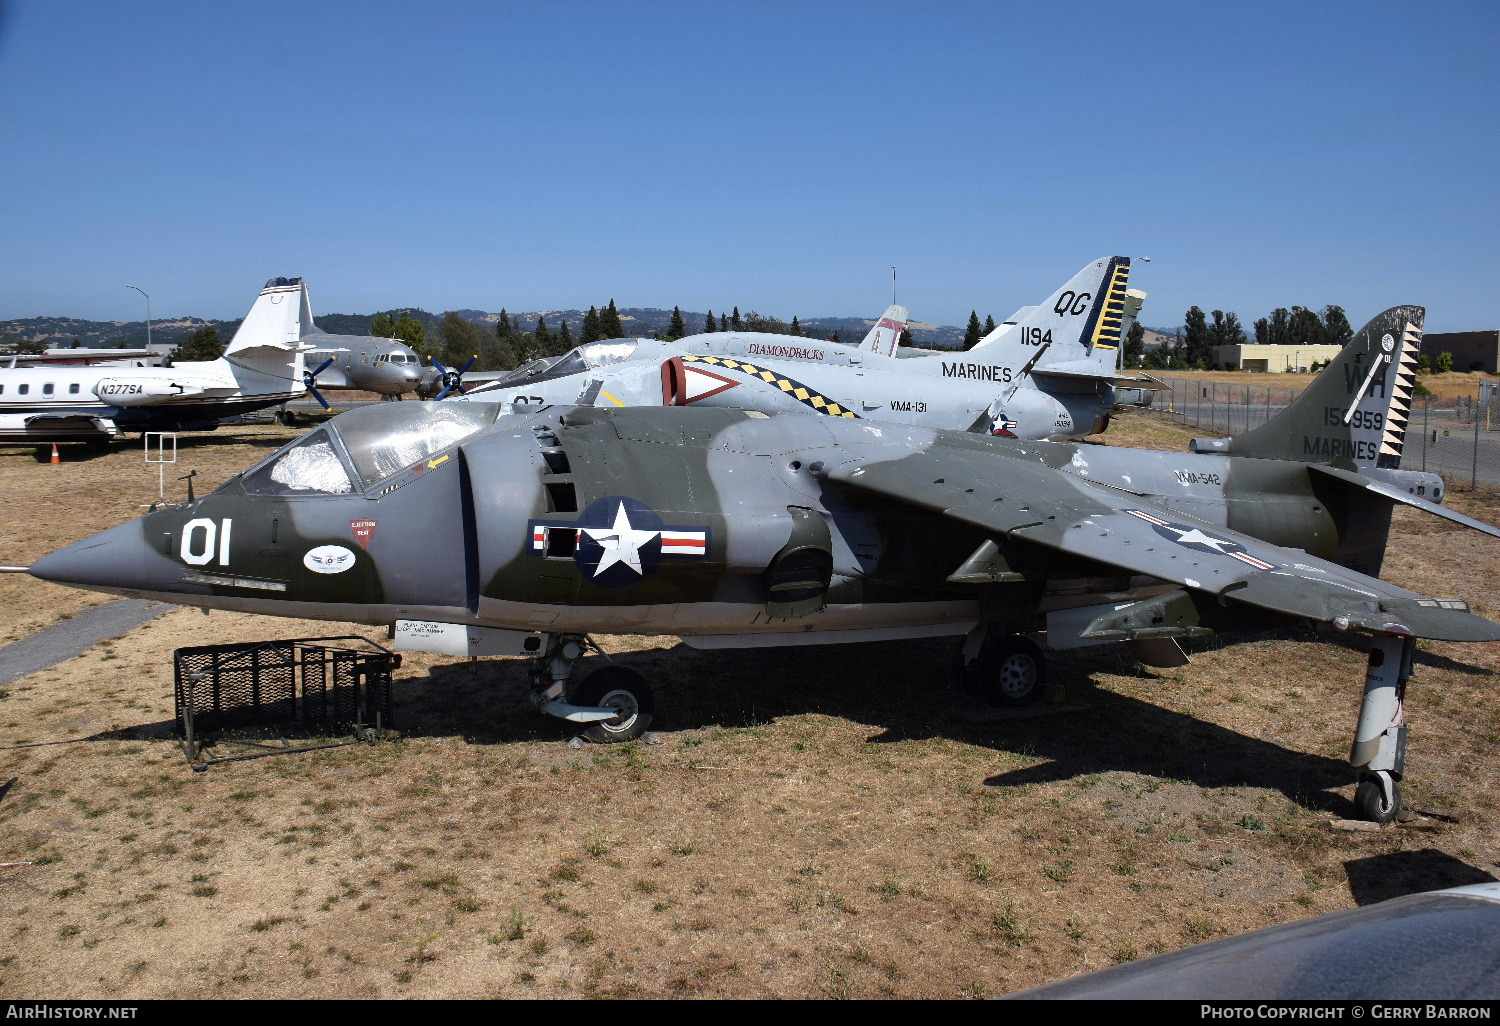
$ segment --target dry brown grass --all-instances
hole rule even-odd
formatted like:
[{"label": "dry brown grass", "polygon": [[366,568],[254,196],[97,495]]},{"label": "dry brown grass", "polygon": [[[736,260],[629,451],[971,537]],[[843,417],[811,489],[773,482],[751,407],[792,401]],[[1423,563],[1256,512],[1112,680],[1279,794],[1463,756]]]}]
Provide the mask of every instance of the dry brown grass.
[{"label": "dry brown grass", "polygon": [[[330,626],[182,609],[0,691],[0,743],[81,741],[1,751],[0,862],[35,861],[34,867],[0,871],[0,995],[7,997],[988,997],[1134,958],[1399,892],[1483,878],[1500,860],[1499,716],[1493,706],[1495,647],[1424,643],[1408,706],[1413,729],[1408,798],[1457,813],[1433,832],[1333,833],[1325,821],[1350,809],[1346,757],[1365,660],[1357,648],[1307,634],[1209,639],[1182,670],[1144,670],[1109,646],[1059,654],[1052,672],[1091,712],[982,725],[942,686],[947,644],[906,643],[773,652],[693,652],[670,639],[612,638],[605,647],[657,683],[662,744],[567,749],[563,725],[535,714],[523,697],[520,661],[409,657],[397,682],[402,742],[217,766],[193,775],[167,734],[171,650],[182,645],[325,634]],[[135,449],[56,468],[0,453],[9,504],[4,560],[17,562],[133,514],[156,490]],[[1493,617],[1493,541],[1402,514],[1388,576],[1422,590],[1462,596]],[[283,433],[259,428],[205,437],[183,457],[206,485],[247,463]],[[36,626],[93,598],[24,578],[0,578],[15,624]],[[1177,448],[1190,433],[1149,416],[1127,415],[1108,439]],[[1500,503],[1481,495],[1462,500],[1478,515],[1500,520]]]},{"label": "dry brown grass", "polygon": [[[1315,374],[1281,373],[1277,374],[1240,371],[1162,371],[1152,370],[1146,372],[1158,377],[1218,381],[1266,387],[1304,388],[1315,378]],[[1443,397],[1477,397],[1480,380],[1496,380],[1496,375],[1477,372],[1451,372],[1443,374],[1422,374],[1418,379],[1433,395]]]}]

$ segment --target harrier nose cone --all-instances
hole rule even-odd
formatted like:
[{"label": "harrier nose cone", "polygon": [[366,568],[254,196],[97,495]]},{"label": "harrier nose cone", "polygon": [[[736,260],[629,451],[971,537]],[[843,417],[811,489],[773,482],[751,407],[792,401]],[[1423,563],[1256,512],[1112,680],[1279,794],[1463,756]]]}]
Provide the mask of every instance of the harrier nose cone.
[{"label": "harrier nose cone", "polygon": [[132,521],[115,527],[60,549],[33,562],[28,572],[42,580],[93,590],[117,592],[133,590],[154,590],[166,582],[159,563],[166,562],[145,543],[141,521]]}]

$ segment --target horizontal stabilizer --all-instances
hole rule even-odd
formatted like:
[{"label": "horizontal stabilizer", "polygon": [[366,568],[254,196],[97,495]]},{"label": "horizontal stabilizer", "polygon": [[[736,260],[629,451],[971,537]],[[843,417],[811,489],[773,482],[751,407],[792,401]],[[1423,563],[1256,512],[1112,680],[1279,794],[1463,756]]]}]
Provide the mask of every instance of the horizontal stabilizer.
[{"label": "horizontal stabilizer", "polygon": [[1500,539],[1500,529],[1425,498],[1411,494],[1387,483],[1375,480],[1358,473],[1326,465],[1313,464],[1308,469],[1381,496],[1393,502],[1409,506]]},{"label": "horizontal stabilizer", "polygon": [[1047,379],[1054,379],[1061,385],[1103,382],[1115,387],[1130,388],[1145,391],[1172,391],[1172,386],[1148,375],[1134,375],[1115,373],[1099,373],[1097,367],[1084,362],[1072,365],[1054,365],[1035,368],[1031,373],[1039,386],[1049,391],[1055,390]]}]

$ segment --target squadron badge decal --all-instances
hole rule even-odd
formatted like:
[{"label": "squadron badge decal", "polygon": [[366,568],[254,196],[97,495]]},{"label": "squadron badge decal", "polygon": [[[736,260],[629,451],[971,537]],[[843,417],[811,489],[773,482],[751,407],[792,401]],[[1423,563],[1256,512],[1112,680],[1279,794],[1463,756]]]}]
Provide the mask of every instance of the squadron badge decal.
[{"label": "squadron badge decal", "polygon": [[322,545],[309,550],[303,557],[304,566],[316,573],[323,574],[335,574],[344,572],[355,565],[355,554],[344,546],[334,545]]},{"label": "squadron badge decal", "polygon": [[1216,537],[1195,526],[1170,523],[1139,510],[1127,509],[1125,512],[1151,523],[1156,533],[1180,545],[1197,551],[1230,556],[1260,570],[1273,570],[1276,566],[1252,555],[1240,544],[1229,539]]},{"label": "squadron badge decal", "polygon": [[709,528],[667,525],[648,505],[627,496],[609,496],[592,502],[573,522],[531,520],[529,524],[532,551],[538,554],[571,555],[585,580],[606,587],[622,587],[634,584],[657,569],[665,557],[705,557],[709,551]]}]

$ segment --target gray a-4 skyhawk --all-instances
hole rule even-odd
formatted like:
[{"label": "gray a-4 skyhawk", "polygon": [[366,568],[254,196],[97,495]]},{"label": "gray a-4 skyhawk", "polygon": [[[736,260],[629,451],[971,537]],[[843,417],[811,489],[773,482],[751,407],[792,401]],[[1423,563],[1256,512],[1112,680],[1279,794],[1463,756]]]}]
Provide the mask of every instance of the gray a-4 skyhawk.
[{"label": "gray a-4 skyhawk", "polygon": [[635,338],[611,339],[579,347],[564,356],[535,362],[469,392],[465,400],[499,402],[511,413],[551,405],[711,407],[819,414],[836,418],[885,421],[1022,438],[1065,440],[1103,431],[1116,404],[1116,387],[1147,391],[1164,387],[1148,376],[1123,374],[1117,369],[1120,343],[1144,300],[1144,293],[1127,289],[1130,259],[1118,255],[1088,264],[1042,306],[1021,308],[969,351],[946,352],[897,346],[909,312],[896,304],[885,311],[859,346],[847,346],[798,336],[743,332],[715,332],[669,341]]},{"label": "gray a-4 skyhawk", "polygon": [[571,685],[590,633],[675,634],[694,647],[775,646],[939,636],[961,637],[961,672],[994,701],[1020,705],[1037,698],[1047,668],[1033,634],[1060,648],[1122,640],[1145,662],[1178,666],[1185,658],[1176,640],[1220,628],[1253,629],[1303,622],[1370,634],[1371,656],[1351,761],[1360,772],[1359,808],[1377,821],[1397,814],[1406,732],[1401,707],[1416,637],[1475,642],[1500,640],[1500,624],[1377,579],[1395,505],[1405,504],[1500,537],[1500,531],[1437,505],[1442,483],[1435,475],[1398,471],[1424,311],[1400,306],[1375,317],[1297,400],[1265,426],[1190,454],[1029,441],[848,418],[710,408],[551,407],[516,413],[485,403],[388,404],[343,413],[198,500],[156,511],[46,556],[29,569],[39,578],[91,589],[210,608],[390,626],[402,648],[466,655],[532,654],[532,697],[543,710],[581,724],[596,741],[637,737],[654,711],[650,686],[630,669],[608,666]]}]

